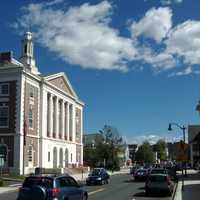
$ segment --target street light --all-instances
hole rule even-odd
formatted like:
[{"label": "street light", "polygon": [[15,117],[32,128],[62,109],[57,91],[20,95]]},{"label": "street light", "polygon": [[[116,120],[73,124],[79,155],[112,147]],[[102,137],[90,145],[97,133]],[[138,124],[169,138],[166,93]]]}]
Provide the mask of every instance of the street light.
[{"label": "street light", "polygon": [[[169,123],[168,131],[172,131],[173,129],[172,130],[172,125],[173,125],[179,128],[183,131],[183,142],[185,146],[185,132],[186,128],[183,124],[183,126],[178,125],[180,124],[174,123]],[[184,190],[184,179],[183,174],[184,176],[183,171],[183,167],[182,169],[182,190]],[[185,176],[187,176],[186,161],[185,164],[182,160],[182,164],[184,164],[185,172]]]},{"label": "street light", "polygon": [[196,111],[200,112],[200,101],[199,101],[195,109]]},{"label": "street light", "polygon": [[185,144],[185,133],[186,127],[185,126],[181,126],[176,123],[169,123],[168,131],[172,131],[173,129],[172,130],[172,125],[174,125],[181,129],[183,132],[183,140]]}]

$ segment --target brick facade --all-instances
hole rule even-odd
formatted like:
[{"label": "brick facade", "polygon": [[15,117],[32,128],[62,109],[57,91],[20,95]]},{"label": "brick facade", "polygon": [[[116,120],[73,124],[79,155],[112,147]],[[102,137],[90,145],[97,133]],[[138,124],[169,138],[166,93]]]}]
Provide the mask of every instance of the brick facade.
[{"label": "brick facade", "polygon": [[0,103],[6,103],[9,108],[9,127],[7,128],[0,128],[0,134],[13,133],[11,134],[15,133],[16,119],[16,91],[17,93],[16,83],[18,82],[14,81],[9,81],[7,82],[0,82],[0,84],[3,83],[8,83],[9,85],[9,95],[7,96],[0,96]]}]

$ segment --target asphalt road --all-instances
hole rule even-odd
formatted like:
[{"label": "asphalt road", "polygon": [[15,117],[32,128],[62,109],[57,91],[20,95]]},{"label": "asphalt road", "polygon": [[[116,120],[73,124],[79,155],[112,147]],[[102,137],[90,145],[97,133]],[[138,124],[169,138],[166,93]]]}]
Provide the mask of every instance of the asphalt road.
[{"label": "asphalt road", "polygon": [[[168,200],[172,199],[170,197],[154,196],[150,197],[146,197],[144,191],[144,182],[134,182],[131,180],[129,175],[123,175],[117,175],[111,176],[111,178],[110,183],[102,186],[85,186],[86,190],[87,190],[89,195],[89,200],[138,200]],[[0,200],[16,200],[17,194],[17,192],[10,192],[12,193],[0,194]]]}]

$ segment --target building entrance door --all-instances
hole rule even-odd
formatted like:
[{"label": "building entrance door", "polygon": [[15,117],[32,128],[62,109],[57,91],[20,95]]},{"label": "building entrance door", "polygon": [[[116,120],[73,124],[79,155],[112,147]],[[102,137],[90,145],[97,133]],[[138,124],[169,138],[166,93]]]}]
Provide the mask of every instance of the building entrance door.
[{"label": "building entrance door", "polygon": [[0,144],[0,166],[1,168],[6,167],[7,167],[7,146],[4,144]]}]

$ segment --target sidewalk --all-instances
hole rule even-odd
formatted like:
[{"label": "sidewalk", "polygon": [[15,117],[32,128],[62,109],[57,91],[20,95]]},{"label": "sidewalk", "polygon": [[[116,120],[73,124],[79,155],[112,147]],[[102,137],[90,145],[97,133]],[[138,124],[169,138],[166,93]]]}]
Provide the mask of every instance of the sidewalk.
[{"label": "sidewalk", "polygon": [[[16,185],[11,185],[7,187],[0,187],[0,194],[2,193],[6,193],[14,191],[17,191],[21,185],[22,184],[14,184]],[[88,171],[87,173],[79,174],[69,174],[73,177],[78,181],[85,181],[89,173]],[[128,168],[126,169],[121,169],[120,171],[116,171],[112,173],[113,172],[108,172],[111,176],[114,175],[120,174],[124,174],[129,173],[129,169]]]},{"label": "sidewalk", "polygon": [[174,199],[175,200],[196,200],[200,199],[200,173],[194,170],[188,170],[187,172],[188,176],[184,178],[184,191],[182,191],[182,181],[180,176],[180,178]]}]

